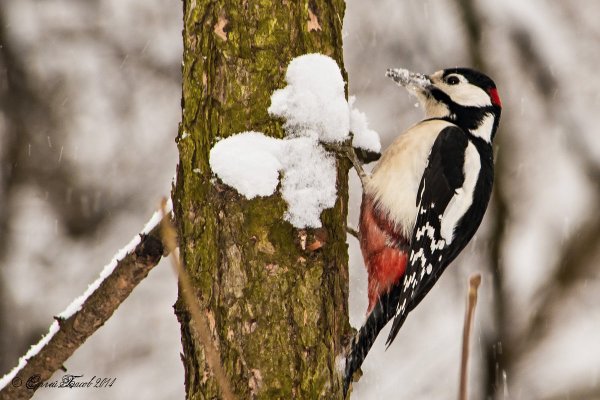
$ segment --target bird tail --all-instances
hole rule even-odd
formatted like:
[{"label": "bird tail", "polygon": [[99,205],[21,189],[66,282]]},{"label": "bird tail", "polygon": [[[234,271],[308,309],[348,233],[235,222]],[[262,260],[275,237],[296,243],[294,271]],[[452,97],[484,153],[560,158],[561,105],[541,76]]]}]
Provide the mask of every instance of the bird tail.
[{"label": "bird tail", "polygon": [[369,351],[376,339],[379,333],[383,328],[395,314],[398,298],[397,291],[392,290],[382,295],[365,322],[353,339],[349,352],[346,357],[346,361],[343,386],[344,399],[345,399],[354,374],[361,366]]}]

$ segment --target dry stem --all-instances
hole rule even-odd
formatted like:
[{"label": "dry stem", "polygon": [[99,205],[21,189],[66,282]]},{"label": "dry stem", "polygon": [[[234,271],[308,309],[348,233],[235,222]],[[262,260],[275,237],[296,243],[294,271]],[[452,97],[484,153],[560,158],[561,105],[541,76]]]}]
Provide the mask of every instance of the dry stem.
[{"label": "dry stem", "polygon": [[[171,258],[174,269],[178,277],[182,290],[184,300],[188,307],[192,318],[192,324],[204,349],[207,363],[213,373],[220,388],[223,399],[228,400],[234,400],[235,398],[230,385],[229,380],[221,364],[221,358],[218,350],[212,340],[210,331],[208,327],[208,322],[201,310],[200,305],[194,294],[193,287],[189,276],[183,267],[180,259],[177,247],[177,234],[171,222],[168,218],[163,218],[161,226],[162,230],[163,241],[167,249],[171,254]],[[163,213],[165,213],[166,199],[163,199],[162,206]]]},{"label": "dry stem", "polygon": [[477,301],[478,288],[481,282],[481,274],[475,274],[469,278],[469,287],[467,301],[467,305],[463,329],[463,337],[462,352],[460,374],[459,394],[458,399],[461,400],[468,400],[468,365],[469,355],[470,333],[471,335],[473,317]]}]

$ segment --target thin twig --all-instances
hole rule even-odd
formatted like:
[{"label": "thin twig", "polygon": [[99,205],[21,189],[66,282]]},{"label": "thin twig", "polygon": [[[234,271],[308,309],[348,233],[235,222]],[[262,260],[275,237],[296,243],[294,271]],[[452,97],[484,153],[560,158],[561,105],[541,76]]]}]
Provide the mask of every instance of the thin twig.
[{"label": "thin twig", "polygon": [[478,288],[481,282],[481,274],[475,274],[469,278],[469,287],[467,301],[467,306],[465,316],[463,331],[463,337],[461,363],[459,393],[458,400],[468,400],[468,366],[469,354],[470,336],[472,328],[473,317],[477,302]]},{"label": "thin twig", "polygon": [[327,143],[322,143],[326,150],[334,152],[348,159],[352,164],[361,182],[362,187],[363,191],[370,177],[364,170],[362,162],[358,158],[353,147],[349,144]]},{"label": "thin twig", "polygon": [[346,227],[346,232],[351,235],[355,237],[358,240],[360,240],[360,233],[355,229],[349,226]]},{"label": "thin twig", "polygon": [[[207,321],[194,294],[193,287],[189,276],[183,267],[180,259],[177,247],[177,234],[170,220],[163,217],[162,228],[162,234],[164,243],[171,255],[172,264],[177,275],[182,289],[184,300],[188,307],[192,316],[191,321],[193,326],[204,349],[207,363],[210,369],[213,373],[220,388],[223,399],[228,400],[234,400],[235,396],[232,391],[228,378],[222,366],[220,354],[212,340]],[[162,208],[165,213],[166,199],[163,199]]]}]

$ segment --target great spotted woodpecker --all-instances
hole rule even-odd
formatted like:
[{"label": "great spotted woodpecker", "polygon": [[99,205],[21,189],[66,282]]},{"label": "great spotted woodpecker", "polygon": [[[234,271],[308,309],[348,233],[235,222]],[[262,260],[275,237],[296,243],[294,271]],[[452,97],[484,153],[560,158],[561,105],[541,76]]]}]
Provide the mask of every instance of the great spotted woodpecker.
[{"label": "great spotted woodpecker", "polygon": [[416,95],[427,117],[403,133],[385,151],[370,176],[361,173],[363,192],[359,230],[360,245],[368,273],[368,291],[369,301],[367,320],[353,340],[346,358],[344,385],[345,396],[354,373],[361,365],[381,329],[394,317],[394,321],[386,343],[391,344],[410,311],[414,309],[430,290],[446,268],[470,241],[481,222],[491,195],[493,179],[493,157],[492,142],[497,129],[501,112],[501,102],[494,82],[484,74],[468,68],[452,68],[439,71],[429,76],[400,69],[389,69],[386,75]]}]

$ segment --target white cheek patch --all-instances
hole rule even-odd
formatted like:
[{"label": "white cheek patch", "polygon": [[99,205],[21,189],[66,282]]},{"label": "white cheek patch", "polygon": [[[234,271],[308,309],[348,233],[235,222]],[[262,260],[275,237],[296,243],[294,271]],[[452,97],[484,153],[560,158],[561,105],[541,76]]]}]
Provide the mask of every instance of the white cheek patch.
[{"label": "white cheek patch", "polygon": [[462,106],[475,107],[483,107],[492,105],[490,97],[483,89],[469,83],[462,83],[459,85],[453,86],[449,85],[445,85],[444,91],[447,93],[454,102]]},{"label": "white cheek patch", "polygon": [[465,179],[462,187],[457,189],[455,194],[450,201],[442,216],[441,223],[441,235],[448,245],[452,242],[456,226],[472,204],[475,188],[479,175],[481,167],[481,162],[479,154],[475,146],[469,141],[465,154],[465,160],[463,170]]}]

